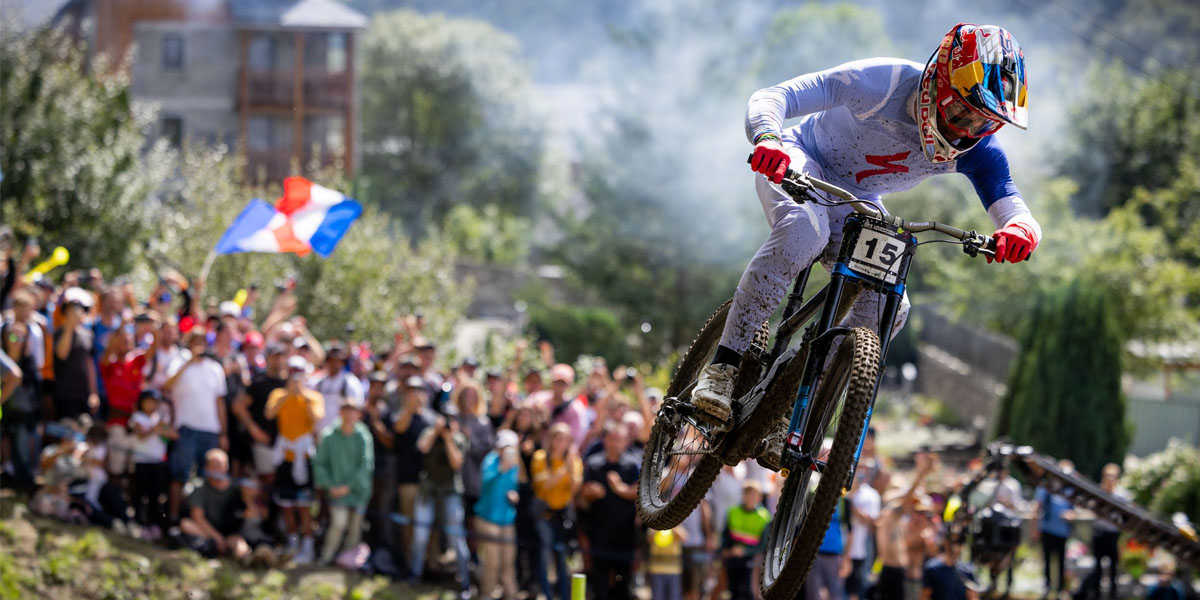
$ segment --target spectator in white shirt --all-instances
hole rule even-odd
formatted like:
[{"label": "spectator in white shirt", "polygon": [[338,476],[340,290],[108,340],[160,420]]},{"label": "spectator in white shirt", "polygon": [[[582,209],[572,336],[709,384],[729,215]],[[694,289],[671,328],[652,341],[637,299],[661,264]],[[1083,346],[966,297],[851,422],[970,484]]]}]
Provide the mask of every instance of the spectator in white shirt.
[{"label": "spectator in white shirt", "polygon": [[333,343],[326,354],[324,373],[315,380],[312,387],[323,396],[325,405],[324,417],[318,422],[315,431],[319,432],[338,418],[340,408],[345,398],[355,399],[360,406],[365,400],[365,394],[360,380],[346,369],[347,353],[345,346],[339,343]]},{"label": "spectator in white shirt", "polygon": [[179,519],[183,483],[189,479],[193,467],[201,467],[209,450],[219,447],[223,449],[228,448],[226,406],[224,400],[227,391],[225,374],[221,365],[207,355],[207,342],[202,328],[190,332],[187,345],[191,356],[186,360],[177,360],[164,387],[170,393],[179,437],[169,458],[169,466],[172,478],[169,497],[169,513],[173,522]]}]

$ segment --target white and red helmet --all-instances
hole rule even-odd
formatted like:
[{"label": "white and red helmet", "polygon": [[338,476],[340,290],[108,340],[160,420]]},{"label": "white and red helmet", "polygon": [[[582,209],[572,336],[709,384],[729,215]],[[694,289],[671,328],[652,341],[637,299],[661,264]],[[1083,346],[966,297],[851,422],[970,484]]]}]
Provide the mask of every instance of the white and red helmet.
[{"label": "white and red helmet", "polygon": [[[1027,88],[1024,61],[1020,46],[1009,32],[1002,28],[990,25],[958,24],[947,33],[938,49],[928,61],[921,79],[916,115],[926,156],[933,162],[945,162],[953,159],[972,148],[978,140],[994,133],[1007,123],[1027,129]],[[946,140],[944,133],[956,134],[962,139],[955,145]],[[945,133],[938,125],[939,113],[942,125],[951,130]]]}]

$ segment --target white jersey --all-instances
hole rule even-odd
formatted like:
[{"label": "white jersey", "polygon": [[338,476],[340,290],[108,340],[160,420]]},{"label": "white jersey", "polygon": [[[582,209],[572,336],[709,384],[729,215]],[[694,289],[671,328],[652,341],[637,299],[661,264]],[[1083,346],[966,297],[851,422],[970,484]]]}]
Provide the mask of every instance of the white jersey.
[{"label": "white jersey", "polygon": [[[1030,215],[1010,176],[1007,157],[992,135],[981,139],[958,159],[935,164],[926,158],[913,112],[923,65],[898,58],[875,58],[849,62],[823,71],[806,74],[755,93],[750,99],[746,116],[746,133],[751,142],[763,133],[779,134],[784,144],[798,146],[817,162],[826,179],[865,199],[877,199],[883,194],[910,189],[931,175],[958,172],[969,177],[994,224],[1000,228],[1018,216]],[[785,131],[783,120],[801,117],[799,124]]]}]

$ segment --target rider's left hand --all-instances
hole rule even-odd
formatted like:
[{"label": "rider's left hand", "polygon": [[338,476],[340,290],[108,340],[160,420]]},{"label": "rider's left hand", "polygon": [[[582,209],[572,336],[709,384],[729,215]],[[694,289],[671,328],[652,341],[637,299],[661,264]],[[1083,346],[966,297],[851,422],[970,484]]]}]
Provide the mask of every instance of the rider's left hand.
[{"label": "rider's left hand", "polygon": [[[1024,223],[1012,222],[995,232],[992,237],[996,240],[995,261],[1017,263],[1027,259],[1038,245],[1038,238],[1031,228]],[[992,257],[988,256],[988,262],[992,262]]]}]

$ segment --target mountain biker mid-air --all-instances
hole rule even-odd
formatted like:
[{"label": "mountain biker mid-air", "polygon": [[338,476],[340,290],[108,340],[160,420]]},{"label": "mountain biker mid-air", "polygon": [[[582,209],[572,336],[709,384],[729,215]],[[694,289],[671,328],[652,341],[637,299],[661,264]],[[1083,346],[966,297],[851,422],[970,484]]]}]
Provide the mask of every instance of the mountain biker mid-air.
[{"label": "mountain biker mid-air", "polygon": [[[864,59],[799,77],[755,92],[748,101],[745,128],[754,148],[750,168],[766,177],[757,178],[757,192],[772,232],[752,259],[739,282],[713,363],[705,367],[691,396],[693,405],[719,420],[728,421],[738,362],[762,323],[776,310],[790,281],[819,257],[828,270],[835,262],[841,242],[843,221],[853,210],[849,205],[798,204],[778,186],[788,167],[847,189],[856,196],[878,203],[882,194],[910,189],[930,175],[957,172],[967,175],[995,226],[995,260],[1019,263],[1029,257],[1041,238],[1041,230],[1013,183],[1006,154],[991,135],[1007,123],[1027,128],[1026,77],[1021,48],[1008,31],[992,25],[959,24],[949,31],[926,65],[895,58]],[[846,319],[847,327],[874,326],[883,296],[873,292],[859,294]],[[910,304],[905,294],[891,334],[903,327]],[[768,439],[768,452],[778,454],[785,431],[779,430]],[[797,126],[784,130],[784,119],[803,117]]]}]

